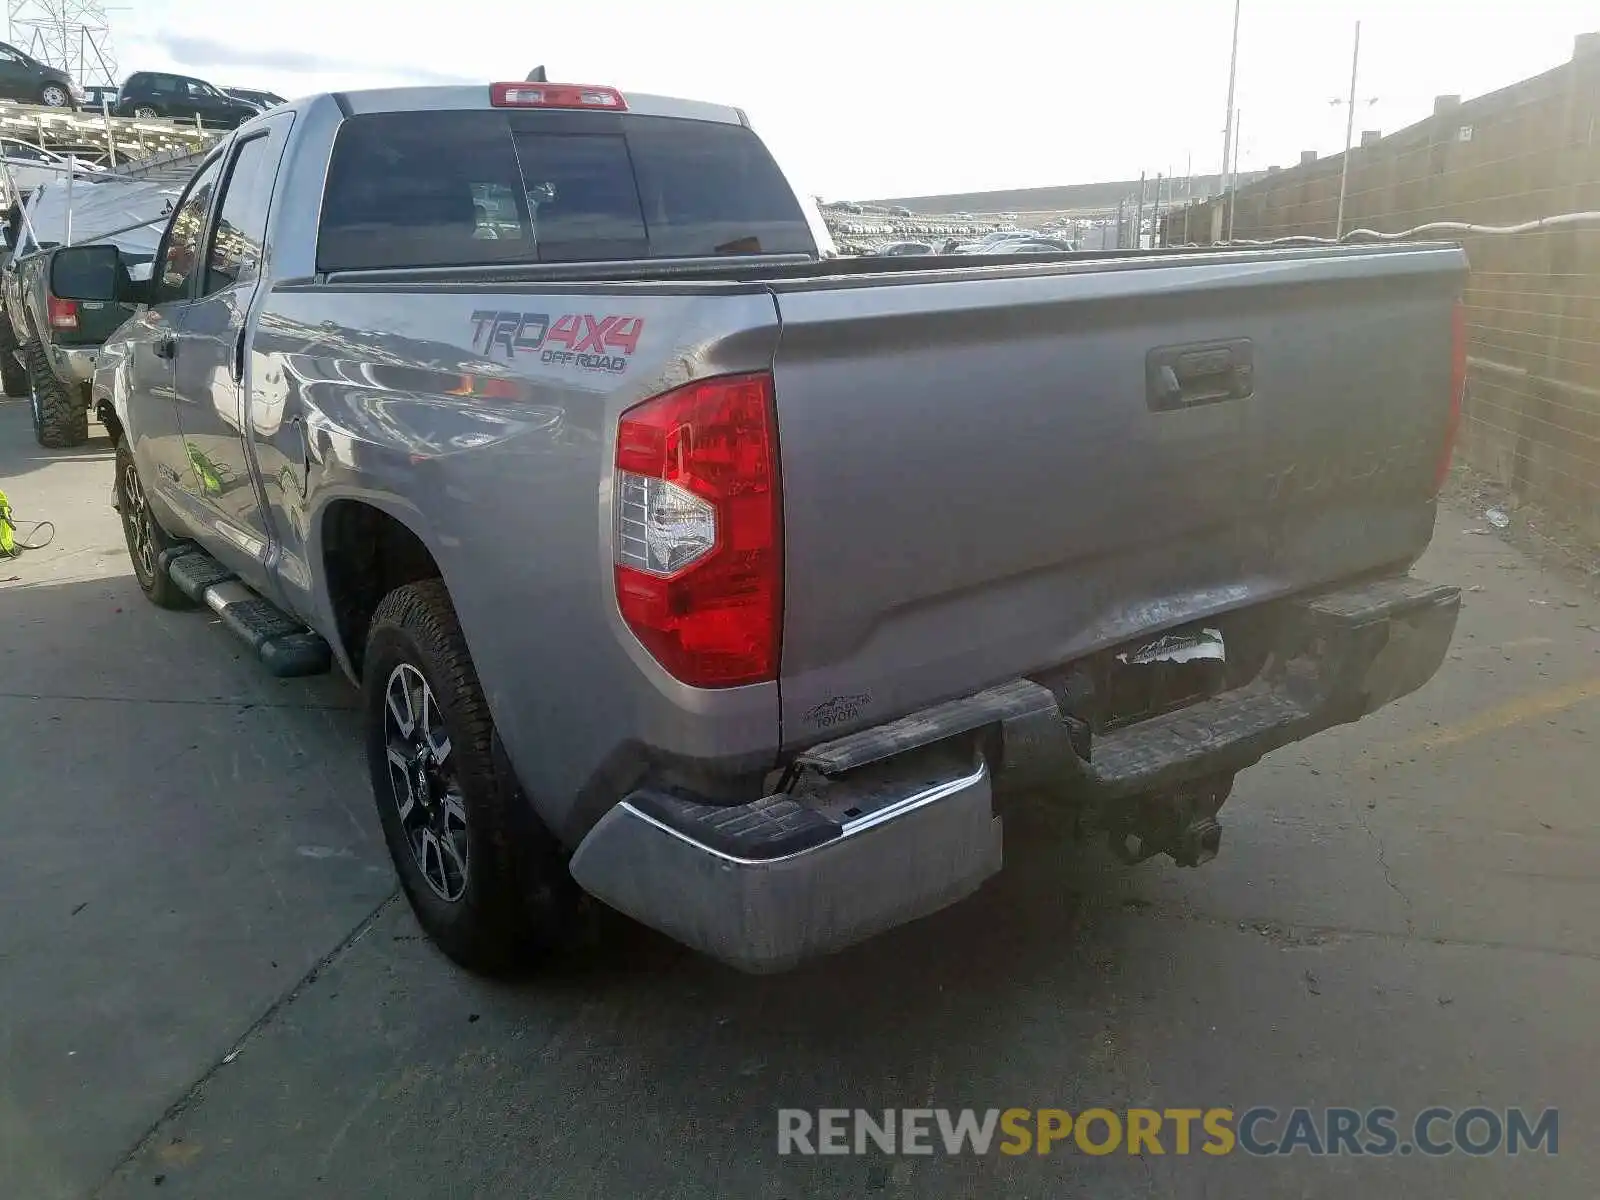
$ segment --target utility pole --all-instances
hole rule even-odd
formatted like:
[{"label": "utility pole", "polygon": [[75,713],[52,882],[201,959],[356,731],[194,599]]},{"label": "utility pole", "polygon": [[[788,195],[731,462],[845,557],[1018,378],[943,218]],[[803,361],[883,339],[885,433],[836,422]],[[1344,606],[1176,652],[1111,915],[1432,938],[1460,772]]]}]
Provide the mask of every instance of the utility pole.
[{"label": "utility pole", "polygon": [[1226,116],[1221,174],[1221,189],[1225,194],[1229,187],[1235,135],[1235,101],[1241,0],[1235,0],[1227,98]]},{"label": "utility pole", "polygon": [[1192,188],[1193,184],[1192,163],[1192,152],[1187,156],[1184,195],[1185,200],[1184,219],[1184,244],[1188,245],[1190,241],[1190,215],[1193,204]]},{"label": "utility pole", "polygon": [[1134,234],[1134,249],[1142,249],[1143,220],[1146,179],[1146,173],[1142,171],[1139,182],[1139,190],[1133,234]]},{"label": "utility pole", "polygon": [[1155,191],[1152,221],[1152,248],[1160,243],[1161,227],[1160,223],[1161,217],[1161,198],[1162,184],[1164,176],[1158,172],[1155,184]]},{"label": "utility pole", "polygon": [[1348,106],[1346,139],[1341,172],[1340,187],[1336,220],[1335,239],[1341,238],[1343,233],[1344,215],[1351,159],[1359,61],[1361,25],[1359,19],[1355,25],[1355,30]]},{"label": "utility pole", "polygon": [[1230,166],[1230,187],[1227,194],[1226,241],[1232,242],[1234,234],[1235,199],[1237,190],[1237,173],[1240,143],[1238,131],[1242,123],[1242,113],[1236,110],[1233,115],[1232,127],[1234,131],[1233,160]]}]

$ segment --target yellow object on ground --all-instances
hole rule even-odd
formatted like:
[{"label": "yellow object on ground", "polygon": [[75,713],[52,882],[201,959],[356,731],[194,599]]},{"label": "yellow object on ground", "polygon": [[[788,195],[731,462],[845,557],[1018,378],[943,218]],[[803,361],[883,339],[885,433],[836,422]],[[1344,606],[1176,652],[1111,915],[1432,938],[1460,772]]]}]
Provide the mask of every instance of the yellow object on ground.
[{"label": "yellow object on ground", "polygon": [[0,554],[11,556],[17,553],[15,538],[15,522],[5,493],[0,490]]}]

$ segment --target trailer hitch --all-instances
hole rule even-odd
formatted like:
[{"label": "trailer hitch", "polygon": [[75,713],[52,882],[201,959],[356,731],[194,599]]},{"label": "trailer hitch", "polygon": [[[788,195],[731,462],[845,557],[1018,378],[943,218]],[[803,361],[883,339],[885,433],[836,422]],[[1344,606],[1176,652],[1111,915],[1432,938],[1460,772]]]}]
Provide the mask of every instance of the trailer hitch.
[{"label": "trailer hitch", "polygon": [[1123,812],[1105,818],[1108,843],[1113,854],[1125,864],[1133,865],[1165,852],[1178,866],[1193,867],[1213,860],[1221,847],[1222,828],[1216,814],[1230,793],[1234,777],[1231,773],[1198,780],[1167,792],[1141,796],[1129,802]]}]

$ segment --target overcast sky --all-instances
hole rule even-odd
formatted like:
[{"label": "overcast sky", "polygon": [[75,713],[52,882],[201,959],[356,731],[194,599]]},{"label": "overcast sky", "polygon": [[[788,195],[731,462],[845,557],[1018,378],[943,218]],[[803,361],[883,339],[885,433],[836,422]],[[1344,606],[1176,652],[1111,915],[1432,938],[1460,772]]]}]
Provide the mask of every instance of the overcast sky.
[{"label": "overcast sky", "polygon": [[[553,79],[704,98],[741,105],[802,186],[829,198],[886,196],[1131,178],[1145,171],[1214,171],[1220,166],[1232,0],[994,0],[948,7],[933,0],[598,0],[561,4],[476,0],[410,6],[403,0],[271,0],[248,6],[209,0],[111,0],[115,47],[123,76],[135,69],[179,69],[224,85],[265,87],[288,95],[387,84],[519,79],[542,61]],[[1293,163],[1304,148],[1334,153],[1344,145],[1344,109],[1328,102],[1347,93],[1354,21],[1363,20],[1357,127],[1393,131],[1429,113],[1435,94],[1477,95],[1567,61],[1577,32],[1600,28],[1598,0],[1244,0],[1237,105],[1242,112],[1242,168]]]}]

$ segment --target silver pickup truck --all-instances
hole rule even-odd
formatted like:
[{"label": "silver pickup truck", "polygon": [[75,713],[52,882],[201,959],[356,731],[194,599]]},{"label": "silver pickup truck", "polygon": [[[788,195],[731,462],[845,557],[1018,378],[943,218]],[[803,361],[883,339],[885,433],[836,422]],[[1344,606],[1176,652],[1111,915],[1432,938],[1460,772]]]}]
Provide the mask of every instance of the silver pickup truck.
[{"label": "silver pickup truck", "polygon": [[1275,748],[1361,716],[1424,684],[1446,654],[1460,593],[1408,574],[1430,539],[1463,388],[1460,249],[1444,245],[829,260],[806,208],[738,110],[590,86],[500,85],[324,95],[272,110],[224,139],[178,203],[148,283],[132,280],[115,246],[70,247],[54,256],[55,294],[139,306],[102,352],[93,386],[115,413],[116,497],[139,585],[159,605],[205,604],[280,675],[341,669],[363,688],[366,751],[381,821],[402,885],[423,927],[457,961],[492,970],[561,943],[593,897],[710,955],[749,970],[777,970],[951,904],[1002,867],[1002,812],[1018,788],[1061,805],[1129,862],[1161,854],[1190,866],[1217,853],[1220,809],[1236,773]]}]

